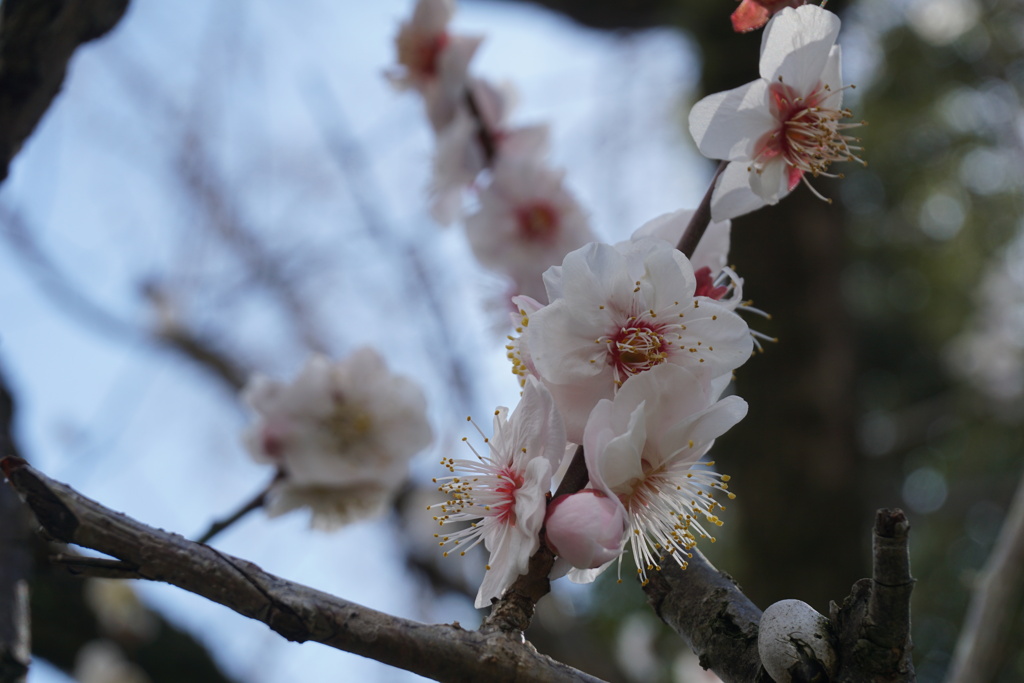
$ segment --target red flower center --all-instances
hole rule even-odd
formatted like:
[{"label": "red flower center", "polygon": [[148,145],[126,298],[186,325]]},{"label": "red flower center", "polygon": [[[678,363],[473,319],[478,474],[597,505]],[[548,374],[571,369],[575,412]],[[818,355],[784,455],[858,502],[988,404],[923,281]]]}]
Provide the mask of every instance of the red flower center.
[{"label": "red flower center", "polygon": [[650,369],[666,360],[668,356],[667,345],[661,332],[661,327],[644,320],[631,320],[628,327],[623,327],[608,340],[610,359],[616,373],[618,383],[624,382],[628,377]]},{"label": "red flower center", "polygon": [[420,34],[412,34],[400,36],[398,42],[398,61],[408,69],[410,73],[421,78],[433,78],[437,76],[439,56],[449,42],[449,34],[443,33],[435,36],[424,36]]},{"label": "red flower center", "polygon": [[514,525],[516,521],[515,507],[516,501],[516,491],[524,484],[524,476],[510,467],[506,467],[498,475],[502,481],[494,490],[503,498],[502,502],[495,506],[497,520],[501,523]]},{"label": "red flower center", "polygon": [[843,124],[839,121],[851,115],[849,111],[826,106],[827,100],[836,93],[820,83],[807,97],[802,97],[790,86],[780,82],[774,82],[769,87],[769,102],[771,111],[779,125],[760,139],[755,147],[755,162],[761,164],[781,156],[789,167],[788,187],[793,190],[806,172],[814,176],[827,175],[827,167],[834,161],[858,160],[849,144],[856,141],[841,132],[845,129],[858,124]]},{"label": "red flower center", "polygon": [[695,296],[702,296],[716,300],[720,300],[728,291],[728,286],[715,286],[710,268],[705,266],[695,271],[696,283]]},{"label": "red flower center", "polygon": [[559,226],[559,216],[555,208],[546,202],[538,201],[519,208],[516,211],[519,236],[527,242],[536,242],[549,245],[554,242]]}]

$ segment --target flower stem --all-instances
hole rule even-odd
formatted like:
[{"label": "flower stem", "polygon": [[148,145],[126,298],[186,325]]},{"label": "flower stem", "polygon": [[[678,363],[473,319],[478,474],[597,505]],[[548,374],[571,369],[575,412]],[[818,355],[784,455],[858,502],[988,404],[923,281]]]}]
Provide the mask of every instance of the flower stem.
[{"label": "flower stem", "polygon": [[719,177],[728,165],[728,161],[721,161],[712,179],[709,187],[700,204],[694,213],[676,248],[683,253],[688,259],[692,257],[711,220],[710,204],[715,187]]},{"label": "flower stem", "polygon": [[589,480],[589,474],[586,467],[583,445],[579,445],[570,464],[552,498],[552,500],[562,495],[575,493],[583,489]]},{"label": "flower stem", "polygon": [[264,487],[254,496],[232,514],[214,522],[200,538],[196,542],[200,544],[206,544],[214,537],[224,530],[228,528],[248,514],[250,512],[263,506],[267,495],[270,489],[281,477],[279,472],[271,482]]},{"label": "flower stem", "polygon": [[465,92],[465,99],[469,110],[476,122],[478,130],[477,135],[483,151],[487,167],[491,167],[494,163],[497,153],[497,145],[494,136],[487,126],[471,86],[467,85]]}]

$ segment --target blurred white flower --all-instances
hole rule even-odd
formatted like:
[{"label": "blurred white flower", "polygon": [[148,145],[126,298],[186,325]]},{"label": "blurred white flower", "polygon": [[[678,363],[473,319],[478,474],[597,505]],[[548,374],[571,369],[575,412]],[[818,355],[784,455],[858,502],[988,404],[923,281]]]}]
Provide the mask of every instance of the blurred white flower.
[{"label": "blurred white flower", "polygon": [[150,679],[139,666],[127,660],[122,651],[113,641],[99,639],[86,644],[77,652],[74,669],[74,679],[80,683],[150,683]]},{"label": "blurred white flower", "polygon": [[120,580],[91,578],[86,580],[83,593],[83,597],[96,616],[98,622],[104,633],[122,640],[148,641],[157,635],[159,624],[154,614],[147,610],[137,595],[130,582]]},{"label": "blurred white flower", "polygon": [[395,39],[398,65],[384,74],[397,89],[415,89],[423,96],[428,115],[435,132],[441,131],[452,121],[460,99],[464,97],[469,63],[482,41],[481,37],[450,35],[448,26],[455,9],[454,0],[419,0],[409,21],[403,22]]},{"label": "blurred white flower", "polygon": [[479,193],[479,210],[466,218],[466,233],[473,252],[481,264],[512,278],[514,295],[527,295],[539,301],[547,301],[542,276],[549,266],[561,264],[567,253],[596,239],[580,206],[563,184],[564,173],[552,170],[533,158],[507,158],[502,156],[492,170],[491,183]]},{"label": "blurred white flower", "polygon": [[[662,364],[684,365],[703,377],[729,379],[733,370],[743,364],[753,351],[748,324],[725,306],[696,294],[697,281],[688,259],[661,239],[647,238],[612,246],[592,243],[567,255],[562,266],[551,267],[543,276],[551,303],[528,315],[528,323],[515,347],[521,361],[518,369],[538,375],[553,394],[565,421],[569,440],[580,444],[588,415],[600,399],[609,398],[632,378]],[[516,300],[522,310],[525,296]]]},{"label": "blurred white flower", "polygon": [[697,536],[714,540],[704,528],[701,518],[713,525],[722,524],[715,512],[723,507],[713,498],[714,492],[728,489],[728,477],[706,469],[694,469],[718,437],[744,418],[748,405],[736,395],[717,401],[709,382],[684,367],[665,363],[626,382],[612,400],[604,399],[593,409],[582,440],[592,486],[622,502],[628,517],[627,537],[641,580],[647,582],[647,572],[658,569],[661,556],[668,553],[680,566],[686,567],[686,552],[696,544]]},{"label": "blurred white flower", "polygon": [[434,519],[443,527],[449,524],[467,522],[470,526],[454,532],[444,531],[435,535],[442,547],[457,547],[461,556],[483,541],[490,554],[487,571],[475,601],[476,608],[486,607],[509,587],[517,576],[527,571],[530,557],[538,550],[552,476],[564,455],[566,442],[564,427],[550,395],[536,379],[529,379],[526,384],[521,401],[510,417],[507,408],[500,407],[495,411],[493,436],[486,440],[490,448],[488,456],[477,455],[475,460],[444,458],[442,462],[453,474],[434,480],[442,483],[439,490],[450,498],[446,501],[429,507],[440,512]]},{"label": "blurred white flower", "polygon": [[475,183],[477,177],[485,168],[495,165],[498,159],[539,160],[547,153],[549,129],[544,124],[510,128],[508,122],[508,117],[516,99],[514,89],[508,84],[498,87],[483,79],[472,78],[465,83],[462,101],[458,103],[452,120],[439,132],[433,165],[430,187],[432,217],[443,225],[449,225],[461,215],[464,191]]},{"label": "blurred white flower", "polygon": [[333,362],[322,356],[313,356],[293,383],[285,384],[259,375],[252,379],[242,394],[259,418],[244,434],[245,445],[256,460],[276,466],[281,474],[268,493],[266,507],[271,516],[301,507],[311,508],[313,526],[329,527],[381,512],[405,480],[409,459],[429,445],[433,435],[426,416],[426,400],[420,388],[410,379],[390,372],[379,354],[370,348],[360,348],[343,361]]},{"label": "blurred white flower", "polygon": [[731,161],[717,181],[711,207],[713,220],[732,218],[779,201],[802,181],[809,186],[805,174],[835,176],[826,170],[833,161],[859,161],[857,141],[844,132],[860,123],[839,123],[853,114],[842,107],[841,51],[834,43],[841,25],[837,16],[815,5],[807,5],[793,9],[785,8],[770,21],[763,33],[760,64],[760,79],[734,89],[708,96],[693,106],[689,118],[690,130],[701,152],[707,157]]}]

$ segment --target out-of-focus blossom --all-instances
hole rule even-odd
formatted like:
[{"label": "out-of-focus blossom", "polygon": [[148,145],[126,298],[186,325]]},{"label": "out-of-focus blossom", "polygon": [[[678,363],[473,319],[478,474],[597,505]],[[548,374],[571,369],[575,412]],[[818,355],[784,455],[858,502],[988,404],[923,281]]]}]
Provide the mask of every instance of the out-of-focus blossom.
[{"label": "out-of-focus blossom", "polygon": [[150,683],[150,679],[142,668],[127,659],[120,647],[111,640],[98,639],[87,643],[79,649],[75,660],[74,679],[80,683]]},{"label": "out-of-focus blossom", "polygon": [[712,218],[717,221],[732,218],[779,201],[802,181],[810,187],[806,175],[836,177],[827,170],[832,161],[861,161],[856,139],[845,134],[845,130],[862,124],[840,122],[853,114],[842,107],[841,52],[834,43],[841,23],[836,15],[812,4],[793,9],[785,8],[770,21],[763,34],[760,65],[760,79],[732,90],[708,96],[694,106],[689,116],[690,130],[703,155],[730,162],[717,181],[711,204]]},{"label": "out-of-focus blossom", "polygon": [[480,263],[511,278],[515,295],[527,295],[539,301],[546,301],[542,275],[551,266],[560,264],[567,253],[595,240],[585,215],[575,199],[564,186],[563,173],[551,169],[531,158],[502,158],[494,165],[490,184],[479,193],[479,210],[466,218],[466,230],[470,246]]},{"label": "out-of-focus blossom", "polygon": [[766,24],[771,16],[787,7],[795,8],[806,4],[807,0],[742,0],[739,6],[730,17],[734,31],[739,32],[748,32],[760,28]]},{"label": "out-of-focus blossom", "polygon": [[507,121],[516,97],[511,86],[497,87],[482,79],[469,79],[464,88],[468,88],[451,121],[438,135],[430,187],[432,217],[443,225],[448,225],[460,216],[463,202],[463,192],[474,184],[479,174],[487,167],[496,165],[498,159],[511,162],[521,161],[536,163],[546,154],[548,145],[548,128],[542,124],[511,128]]},{"label": "out-of-focus blossom", "polygon": [[426,400],[420,388],[408,378],[391,373],[378,353],[369,348],[361,348],[343,361],[333,362],[322,356],[313,356],[293,383],[286,384],[261,376],[253,377],[242,396],[258,415],[257,422],[246,431],[243,439],[255,460],[276,466],[280,474],[267,495],[266,509],[271,516],[301,507],[311,508],[313,526],[329,527],[380,512],[405,480],[409,460],[431,442],[432,432],[426,416]]},{"label": "out-of-focus blossom", "polygon": [[[549,393],[537,380],[531,378],[526,384],[520,403],[510,417],[507,408],[499,407],[495,412],[492,437],[488,440],[489,454],[472,460],[445,458],[442,462],[453,474],[434,480],[442,483],[439,489],[449,500],[429,507],[439,512],[434,518],[444,528],[447,524],[466,522],[470,526],[454,532],[444,531],[435,535],[441,546],[457,549],[461,555],[482,542],[490,553],[486,574],[476,597],[476,608],[486,607],[528,569],[529,558],[541,547],[539,534],[543,524],[552,475],[562,459],[566,449],[565,429]],[[455,550],[446,550],[445,557]]]},{"label": "out-of-focus blossom", "polygon": [[561,496],[553,501],[549,507],[545,524],[546,540],[552,551],[578,569],[590,569],[600,567],[618,557],[622,551],[627,524],[625,510],[619,502],[601,491],[590,489],[585,489],[576,493]]},{"label": "out-of-focus blossom", "polygon": [[131,584],[122,580],[92,578],[86,580],[83,593],[84,600],[92,610],[103,633],[123,641],[135,641],[144,642],[153,639],[158,633],[160,625],[154,614],[148,610],[139,598]]},{"label": "out-of-focus blossom", "polygon": [[403,22],[395,39],[398,65],[385,74],[397,89],[415,89],[423,96],[428,115],[435,132],[440,132],[453,120],[460,98],[464,97],[469,63],[482,41],[481,37],[451,35],[447,29],[455,8],[454,0],[419,0],[409,21]]},{"label": "out-of-focus blossom", "polygon": [[594,409],[587,424],[583,444],[592,486],[619,500],[626,510],[629,526],[626,535],[641,579],[647,581],[647,572],[658,569],[661,556],[668,553],[680,566],[686,567],[686,555],[699,536],[713,540],[703,524],[721,525],[715,511],[722,507],[712,495],[727,488],[728,477],[696,466],[717,438],[746,416],[747,404],[735,395],[717,401],[709,382],[683,367],[665,363],[626,382],[613,400],[603,399]]},{"label": "out-of-focus blossom", "polygon": [[[727,307],[696,294],[697,281],[688,259],[661,239],[647,238],[614,246],[592,243],[567,255],[563,263],[546,271],[544,278],[550,304],[529,315],[517,348],[523,371],[536,373],[551,391],[565,420],[569,440],[579,444],[588,415],[600,399],[609,398],[632,378],[662,364],[685,365],[704,378],[726,378],[749,357],[753,347],[747,324]],[[522,296],[516,300],[522,308]]]}]

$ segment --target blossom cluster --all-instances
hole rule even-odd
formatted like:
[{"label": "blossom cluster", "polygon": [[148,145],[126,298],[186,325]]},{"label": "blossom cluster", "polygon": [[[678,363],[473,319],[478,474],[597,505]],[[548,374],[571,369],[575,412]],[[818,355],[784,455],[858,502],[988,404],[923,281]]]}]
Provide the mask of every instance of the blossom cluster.
[{"label": "blossom cluster", "polygon": [[[732,20],[738,31],[764,27],[758,81],[701,99],[689,114],[690,131],[704,155],[728,162],[716,177],[707,208],[661,215],[639,227],[628,240],[613,245],[596,242],[583,210],[564,186],[564,173],[548,165],[548,128],[509,123],[513,94],[469,73],[482,37],[452,34],[453,0],[420,0],[396,37],[397,65],[386,74],[395,87],[418,93],[436,140],[431,197],[433,215],[443,224],[462,217],[469,246],[482,264],[507,277],[513,330],[505,348],[523,392],[515,410],[498,407],[483,453],[470,446],[473,458],[442,458],[448,473],[434,480],[446,499],[430,506],[439,528],[435,536],[445,555],[484,545],[490,556],[475,604],[481,608],[500,598],[543,545],[558,558],[552,573],[586,583],[629,553],[643,582],[666,561],[684,566],[699,538],[713,540],[730,484],[707,457],[713,443],[746,415],[747,403],[727,391],[735,372],[761,344],[738,312],[754,311],[743,298],[743,281],[729,265],[730,219],[774,203],[810,178],[829,175],[832,162],[859,159],[857,140],[848,135],[840,73],[839,20],[825,9],[796,0],[743,0]],[[256,375],[242,394],[258,417],[243,436],[252,457],[275,468],[276,476],[261,501],[271,515],[309,507],[314,526],[333,526],[383,511],[404,482],[410,460],[432,442],[424,394],[411,379],[392,373],[379,353],[362,347],[340,362],[315,355],[290,384]],[[584,485],[563,485],[583,477]]]},{"label": "blossom cluster", "polygon": [[[723,396],[735,372],[760,344],[737,311],[749,308],[742,298],[743,282],[728,265],[729,219],[773,203],[842,159],[860,161],[843,106],[837,17],[824,9],[795,0],[780,2],[745,0],[732,19],[736,30],[747,31],[764,24],[759,81],[698,101],[690,115],[690,130],[704,155],[727,161],[710,198],[710,226],[686,210],[661,216],[640,227],[628,241],[613,245],[590,241],[578,205],[549,196],[543,203],[530,203],[563,178],[540,163],[542,129],[507,129],[499,95],[464,71],[446,73],[443,60],[426,69],[402,56],[414,30],[427,30],[426,14],[452,16],[444,0],[420,0],[412,21],[403,25],[397,41],[406,81],[418,83],[428,111],[454,111],[447,123],[430,117],[438,136],[434,214],[448,219],[462,203],[443,192],[455,185],[477,189],[479,209],[466,220],[469,241],[481,262],[512,277],[513,333],[506,348],[524,392],[516,409],[498,408],[486,451],[468,459],[443,458],[448,474],[434,480],[447,499],[430,507],[440,528],[435,536],[447,555],[483,544],[490,555],[475,605],[482,607],[501,597],[543,543],[558,558],[553,575],[568,573],[574,581],[590,581],[628,551],[643,582],[667,560],[684,567],[691,548],[720,524],[721,498],[732,498],[727,476],[718,473],[706,457],[715,440],[743,418],[748,406],[739,396]],[[572,460],[583,459],[587,483],[583,490],[551,493]],[[690,255],[679,251],[685,232],[706,229]],[[457,41],[437,27],[425,44],[451,45]],[[461,91],[437,86],[464,78]],[[565,230],[567,215],[579,221],[579,230]]]},{"label": "blossom cluster", "polygon": [[[646,222],[628,240],[613,245],[596,242],[584,213],[547,160],[548,128],[509,123],[513,94],[469,73],[482,37],[452,34],[453,0],[420,0],[396,37],[397,65],[386,74],[396,88],[418,92],[436,140],[431,197],[433,215],[443,224],[462,217],[468,242],[479,262],[506,277],[513,328],[506,350],[523,392],[516,409],[497,408],[484,452],[470,448],[474,458],[442,458],[448,473],[434,480],[446,499],[429,506],[439,527],[436,537],[446,556],[484,545],[490,556],[475,605],[488,606],[528,569],[530,558],[544,545],[558,558],[552,573],[585,583],[629,553],[643,582],[667,560],[683,567],[698,538],[713,540],[730,482],[706,458],[715,441],[743,418],[748,407],[741,397],[726,394],[734,373],[760,344],[738,311],[753,310],[743,299],[743,282],[728,264],[730,219],[776,202],[809,178],[830,174],[831,162],[860,159],[843,104],[837,18],[825,9],[796,0],[744,0],[733,19],[736,30],[750,30],[765,22],[758,81],[702,99],[690,111],[690,130],[704,155],[729,162],[716,178],[708,212],[677,211]],[[392,373],[376,351],[363,347],[341,362],[314,356],[291,384],[256,376],[243,393],[258,418],[243,437],[255,460],[274,466],[276,475],[263,500],[270,515],[308,506],[316,526],[331,526],[382,511],[404,481],[410,459],[432,441],[423,392],[409,379]],[[579,478],[581,469],[587,484],[560,491],[560,479]]]},{"label": "blossom cluster", "polygon": [[[510,85],[500,87],[469,72],[469,63],[483,39],[450,33],[448,26],[454,12],[453,0],[419,0],[410,20],[401,25],[396,41],[398,65],[386,74],[396,87],[416,91],[422,98],[427,116],[437,138],[430,189],[432,216],[445,226],[463,218],[469,244],[479,263],[508,280],[507,295],[524,294],[540,300],[545,295],[541,277],[548,267],[559,264],[566,253],[594,240],[587,217],[565,185],[563,172],[551,167],[547,157],[549,143],[546,125],[515,126],[508,121],[516,96]],[[465,212],[467,194],[476,198],[475,210]]]}]

